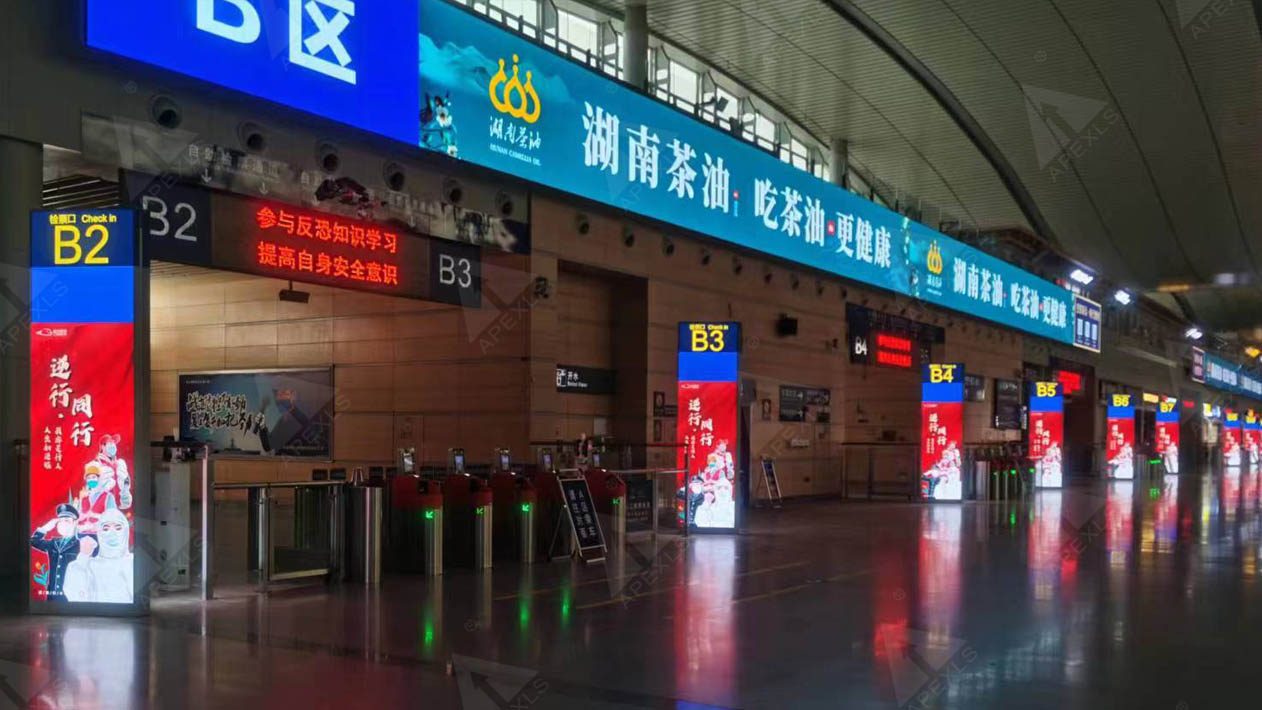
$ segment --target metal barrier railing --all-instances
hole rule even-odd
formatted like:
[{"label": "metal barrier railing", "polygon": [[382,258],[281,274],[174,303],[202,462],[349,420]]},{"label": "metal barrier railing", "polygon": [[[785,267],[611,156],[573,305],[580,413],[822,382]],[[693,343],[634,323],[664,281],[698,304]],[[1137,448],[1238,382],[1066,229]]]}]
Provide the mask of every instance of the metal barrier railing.
[{"label": "metal barrier railing", "polygon": [[[204,475],[203,491],[247,491],[248,501],[250,558],[251,566],[259,572],[259,591],[265,593],[272,582],[332,575],[337,578],[345,568],[345,490],[349,484],[345,481],[273,482],[215,484]],[[276,551],[272,543],[271,510],[275,500],[273,491],[292,490],[295,495],[295,530],[300,542],[308,542],[307,538],[326,537],[328,555],[321,555],[319,564],[282,571],[276,569]],[[213,582],[210,572],[213,568],[213,518],[214,494],[203,499],[203,599],[210,599],[213,595]],[[312,516],[321,507],[320,515]]]},{"label": "metal barrier railing", "polygon": [[876,496],[890,496],[914,499],[920,496],[919,453],[918,443],[843,443],[837,446],[841,451],[842,479],[842,498],[849,499],[856,483],[862,486],[863,498],[870,499]]},{"label": "metal barrier railing", "polygon": [[[663,506],[660,481],[663,476],[676,476],[686,473],[686,469],[644,469],[611,470],[608,472],[618,477],[627,485],[626,522],[628,535],[639,534],[656,535],[659,527],[660,513]],[[649,519],[646,523],[639,518],[639,511],[643,501],[644,495],[632,495],[632,483],[648,483],[650,504],[647,512]],[[666,507],[674,512],[675,488],[672,484],[668,489],[670,493]],[[632,529],[633,522],[637,529]]]}]

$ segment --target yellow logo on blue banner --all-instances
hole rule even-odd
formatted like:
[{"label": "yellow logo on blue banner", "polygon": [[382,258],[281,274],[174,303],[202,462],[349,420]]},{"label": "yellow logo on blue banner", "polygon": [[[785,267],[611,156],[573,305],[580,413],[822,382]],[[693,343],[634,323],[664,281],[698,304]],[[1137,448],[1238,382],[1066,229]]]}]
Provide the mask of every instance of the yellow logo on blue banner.
[{"label": "yellow logo on blue banner", "polygon": [[1159,404],[1161,413],[1169,413],[1175,411],[1176,402],[1173,400],[1169,400],[1163,401]]},{"label": "yellow logo on blue banner", "polygon": [[726,326],[719,324],[693,324],[689,326],[690,332],[690,351],[695,352],[723,352],[726,347],[725,337],[727,330]]},{"label": "yellow logo on blue banner", "polygon": [[497,111],[522,120],[529,124],[537,122],[541,114],[541,101],[533,85],[532,72],[527,70],[524,85],[519,78],[519,56],[514,53],[511,79],[505,72],[505,59],[499,59],[497,72],[492,78],[488,86],[488,97]]},{"label": "yellow logo on blue banner", "polygon": [[48,216],[49,223],[53,230],[52,237],[53,263],[58,266],[79,265],[105,266],[110,264],[109,255],[102,255],[111,237],[110,225],[117,222],[117,214],[102,214],[98,215],[66,213],[53,213]]},{"label": "yellow logo on blue banner", "polygon": [[937,242],[933,240],[927,253],[926,264],[927,268],[930,273],[936,275],[941,275],[944,270],[944,264],[940,248]]},{"label": "yellow logo on blue banner", "polygon": [[931,384],[946,383],[952,383],[956,381],[956,376],[957,364],[929,364],[929,380]]},{"label": "yellow logo on blue banner", "polygon": [[1057,395],[1057,383],[1053,382],[1037,382],[1035,384],[1036,396],[1041,398],[1046,397],[1053,397]]},{"label": "yellow logo on blue banner", "polygon": [[1117,407],[1127,407],[1131,406],[1131,395],[1127,394],[1114,394],[1112,397],[1112,406]]}]

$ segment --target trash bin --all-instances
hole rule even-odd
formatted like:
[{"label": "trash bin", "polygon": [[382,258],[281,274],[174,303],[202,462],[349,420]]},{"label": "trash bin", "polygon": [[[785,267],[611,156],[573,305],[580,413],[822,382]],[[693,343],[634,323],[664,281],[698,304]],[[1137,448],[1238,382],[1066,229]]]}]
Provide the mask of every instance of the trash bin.
[{"label": "trash bin", "polygon": [[380,487],[370,486],[355,486],[350,489],[350,522],[348,529],[350,536],[348,543],[350,580],[369,585],[380,584],[382,559],[383,492]]}]

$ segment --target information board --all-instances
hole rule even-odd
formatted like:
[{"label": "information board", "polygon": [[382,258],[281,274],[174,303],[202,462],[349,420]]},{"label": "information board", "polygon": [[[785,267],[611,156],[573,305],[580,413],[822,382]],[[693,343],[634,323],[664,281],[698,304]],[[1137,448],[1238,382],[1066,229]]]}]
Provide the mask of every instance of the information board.
[{"label": "information board", "polygon": [[995,379],[994,384],[995,396],[993,402],[993,428],[1000,430],[1019,430],[1023,428],[1022,412],[1023,400],[1021,389],[1021,382],[1017,380]]},{"label": "information board", "polygon": [[130,210],[35,211],[31,216],[30,433],[31,453],[28,509],[30,522],[29,597],[33,609],[75,613],[114,612],[147,608],[147,597],[136,594],[144,584],[135,559],[137,507],[149,497],[146,461],[137,459],[146,442],[148,417],[138,416],[137,360],[142,344],[136,323],[136,302],[146,303],[147,282],[138,269],[141,257],[135,214]]},{"label": "information board", "polygon": [[947,364],[929,363],[922,368],[922,387],[920,462],[920,496],[926,500],[943,500],[958,501],[963,499],[963,464],[962,457],[963,433],[964,365],[956,363]]},{"label": "information board", "polygon": [[628,532],[635,532],[652,530],[654,499],[654,481],[649,478],[630,478],[625,480],[627,494],[626,501],[626,523]]},{"label": "information board", "polygon": [[1158,408],[1155,416],[1156,436],[1156,441],[1155,445],[1156,453],[1162,460],[1166,473],[1171,474],[1178,474],[1180,470],[1179,462],[1180,432],[1180,413],[1177,399],[1172,397],[1162,397],[1158,404]]},{"label": "information board", "polygon": [[678,341],[677,399],[681,411],[677,419],[677,440],[683,444],[677,456],[677,467],[685,472],[676,480],[681,494],[677,499],[679,518],[694,530],[731,531],[736,527],[736,502],[743,486],[738,485],[734,455],[739,449],[737,422],[740,324],[730,322],[684,322],[679,324]]},{"label": "information board", "polygon": [[603,553],[605,549],[603,534],[588,483],[585,478],[559,478],[559,483],[567,514],[579,550],[586,558],[586,553],[593,550],[599,550]]},{"label": "information board", "polygon": [[1036,381],[1030,383],[1028,451],[1034,469],[1035,487],[1040,488],[1060,488],[1063,484],[1063,414],[1064,402],[1060,382]]},{"label": "information board", "polygon": [[332,368],[302,370],[278,370],[180,374],[179,379],[179,419],[181,440],[206,442],[214,453],[332,459],[332,437],[335,397]]},{"label": "information board", "polygon": [[1115,393],[1108,396],[1106,424],[1107,428],[1105,457],[1108,477],[1116,479],[1129,480],[1134,478],[1135,411],[1132,394]]}]

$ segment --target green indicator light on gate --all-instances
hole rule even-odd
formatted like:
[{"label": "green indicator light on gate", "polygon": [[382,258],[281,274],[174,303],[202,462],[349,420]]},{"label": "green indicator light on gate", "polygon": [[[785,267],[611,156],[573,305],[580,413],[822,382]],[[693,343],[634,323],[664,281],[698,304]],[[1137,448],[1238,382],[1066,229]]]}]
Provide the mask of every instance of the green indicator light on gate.
[{"label": "green indicator light on gate", "polygon": [[612,504],[616,506],[621,504],[622,500],[620,497],[616,497],[612,499]]},{"label": "green indicator light on gate", "polygon": [[521,512],[525,513],[529,513],[531,510],[531,503],[525,502],[520,505]]},{"label": "green indicator light on gate", "polygon": [[484,515],[485,509],[484,507],[480,506],[475,509],[475,514],[480,516]]},{"label": "green indicator light on gate", "polygon": [[424,511],[424,516],[426,520],[433,520],[435,517],[435,510],[430,510]]}]

